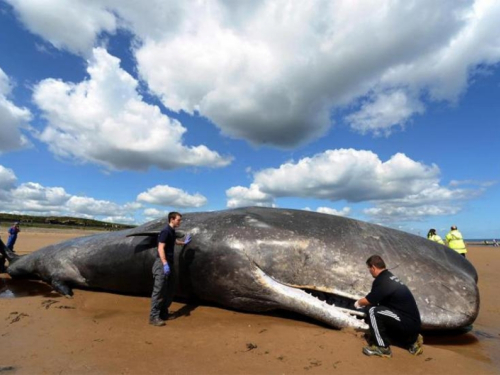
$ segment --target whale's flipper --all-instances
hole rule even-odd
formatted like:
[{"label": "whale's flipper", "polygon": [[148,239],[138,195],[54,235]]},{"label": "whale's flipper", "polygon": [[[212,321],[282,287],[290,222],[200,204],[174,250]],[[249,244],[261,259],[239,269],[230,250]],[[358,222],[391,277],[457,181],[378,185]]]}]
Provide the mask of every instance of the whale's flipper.
[{"label": "whale's flipper", "polygon": [[20,256],[16,254],[4,244],[2,240],[0,238],[0,254],[4,256],[9,262],[11,264],[15,262],[16,260],[20,258]]},{"label": "whale's flipper", "polygon": [[[146,231],[142,232],[137,232],[129,234],[125,237],[143,237],[141,236],[148,237],[153,237],[157,238],[159,236],[160,232],[161,231]],[[176,230],[176,238],[183,238],[186,234],[181,231]]]},{"label": "whale's flipper", "polygon": [[143,232],[138,232],[129,234],[125,237],[137,237],[141,236],[148,237],[158,237],[158,236],[160,233],[160,231],[145,231]]},{"label": "whale's flipper", "polygon": [[69,298],[73,296],[73,292],[71,288],[65,283],[59,280],[55,279],[53,279],[50,283],[54,290],[59,293]]}]

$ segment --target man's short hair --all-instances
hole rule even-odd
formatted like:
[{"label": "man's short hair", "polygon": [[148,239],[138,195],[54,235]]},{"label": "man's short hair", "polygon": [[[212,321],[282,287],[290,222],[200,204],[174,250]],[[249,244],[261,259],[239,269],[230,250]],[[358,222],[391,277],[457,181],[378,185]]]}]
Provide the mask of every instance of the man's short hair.
[{"label": "man's short hair", "polygon": [[386,267],[384,260],[378,255],[372,255],[366,260],[366,264],[370,267],[374,266],[379,269],[385,269]]},{"label": "man's short hair", "polygon": [[168,221],[169,223],[173,220],[178,216],[182,217],[182,215],[178,212],[170,212],[168,215]]},{"label": "man's short hair", "polygon": [[452,225],[451,228],[451,230],[457,230],[457,226],[456,225]]}]

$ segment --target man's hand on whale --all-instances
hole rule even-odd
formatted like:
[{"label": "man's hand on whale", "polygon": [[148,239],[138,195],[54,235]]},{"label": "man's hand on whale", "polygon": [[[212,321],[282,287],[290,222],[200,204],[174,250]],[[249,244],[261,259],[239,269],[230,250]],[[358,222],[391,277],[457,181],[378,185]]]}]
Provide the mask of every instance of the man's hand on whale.
[{"label": "man's hand on whale", "polygon": [[187,245],[192,239],[191,234],[188,233],[183,240],[176,240],[176,244],[179,245]]}]

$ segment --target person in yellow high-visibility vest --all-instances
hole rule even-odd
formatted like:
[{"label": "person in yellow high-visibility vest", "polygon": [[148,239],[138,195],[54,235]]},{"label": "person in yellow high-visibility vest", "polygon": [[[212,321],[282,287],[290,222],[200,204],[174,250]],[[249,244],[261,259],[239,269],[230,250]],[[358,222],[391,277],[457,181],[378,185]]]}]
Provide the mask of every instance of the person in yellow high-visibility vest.
[{"label": "person in yellow high-visibility vest", "polygon": [[428,233],[427,238],[430,240],[438,243],[444,245],[444,242],[440,236],[436,234],[436,229],[430,229]]},{"label": "person in yellow high-visibility vest", "polygon": [[463,238],[462,234],[458,231],[457,226],[453,225],[451,228],[450,232],[447,234],[445,238],[448,246],[460,254],[464,257],[466,257],[467,250]]}]

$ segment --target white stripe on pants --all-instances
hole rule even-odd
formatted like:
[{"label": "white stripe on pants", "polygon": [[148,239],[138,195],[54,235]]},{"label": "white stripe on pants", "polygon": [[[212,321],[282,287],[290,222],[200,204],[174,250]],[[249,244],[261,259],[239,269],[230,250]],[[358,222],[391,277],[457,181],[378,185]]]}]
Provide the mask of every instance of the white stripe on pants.
[{"label": "white stripe on pants", "polygon": [[[375,310],[376,306],[369,308],[369,316],[371,325],[375,334],[375,338],[378,345],[379,346],[383,347],[387,347],[387,346],[382,337],[380,333],[380,331],[377,324],[377,320],[375,316]],[[377,312],[378,314],[386,316],[395,320],[399,322],[401,322],[400,317],[398,316],[393,312],[389,310],[381,310]]]}]

